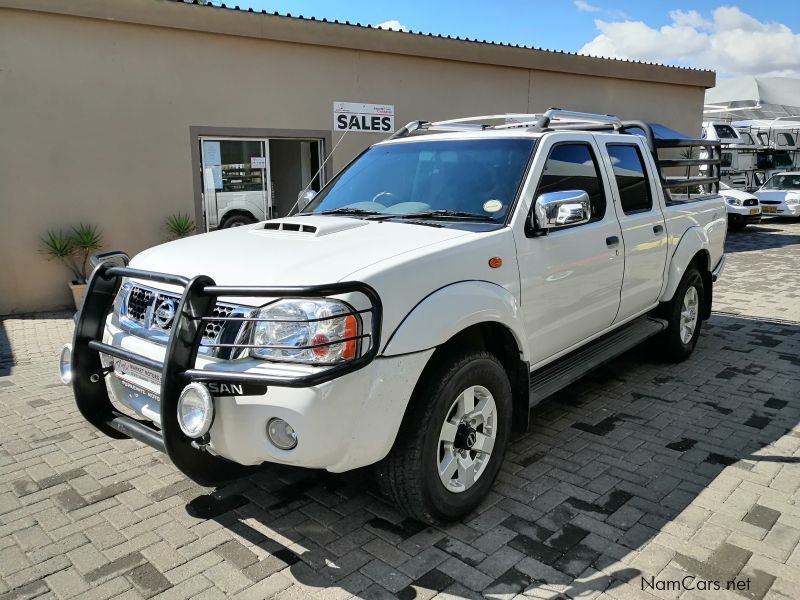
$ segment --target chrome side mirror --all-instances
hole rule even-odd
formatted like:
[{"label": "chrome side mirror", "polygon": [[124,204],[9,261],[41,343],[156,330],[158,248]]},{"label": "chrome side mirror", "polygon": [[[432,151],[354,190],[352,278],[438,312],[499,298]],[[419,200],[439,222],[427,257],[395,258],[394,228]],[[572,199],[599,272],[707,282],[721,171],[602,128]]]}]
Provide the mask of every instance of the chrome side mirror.
[{"label": "chrome side mirror", "polygon": [[297,208],[298,212],[303,211],[314,198],[316,196],[317,192],[313,190],[303,190],[298,195]]},{"label": "chrome side mirror", "polygon": [[530,226],[534,233],[543,234],[552,229],[589,222],[591,218],[591,204],[588,194],[582,190],[567,190],[569,191],[550,192],[542,194],[536,198],[531,216]]}]

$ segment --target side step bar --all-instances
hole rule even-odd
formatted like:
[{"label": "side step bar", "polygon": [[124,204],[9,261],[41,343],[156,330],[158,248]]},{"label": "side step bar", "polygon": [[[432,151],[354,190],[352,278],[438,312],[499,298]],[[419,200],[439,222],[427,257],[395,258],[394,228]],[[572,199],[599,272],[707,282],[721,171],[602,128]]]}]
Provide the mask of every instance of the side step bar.
[{"label": "side step bar", "polygon": [[664,330],[668,324],[666,320],[649,317],[642,317],[555,361],[531,373],[530,382],[530,405],[534,405],[564,388],[598,367]]}]

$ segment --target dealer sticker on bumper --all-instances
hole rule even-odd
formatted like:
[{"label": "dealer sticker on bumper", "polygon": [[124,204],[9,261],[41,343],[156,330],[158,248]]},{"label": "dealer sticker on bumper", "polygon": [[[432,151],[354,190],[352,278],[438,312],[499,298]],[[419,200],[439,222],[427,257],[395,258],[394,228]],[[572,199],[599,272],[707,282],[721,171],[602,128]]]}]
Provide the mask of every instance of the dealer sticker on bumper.
[{"label": "dealer sticker on bumper", "polygon": [[124,384],[138,392],[143,392],[157,399],[161,388],[161,373],[141,366],[125,360],[114,358],[114,375]]}]

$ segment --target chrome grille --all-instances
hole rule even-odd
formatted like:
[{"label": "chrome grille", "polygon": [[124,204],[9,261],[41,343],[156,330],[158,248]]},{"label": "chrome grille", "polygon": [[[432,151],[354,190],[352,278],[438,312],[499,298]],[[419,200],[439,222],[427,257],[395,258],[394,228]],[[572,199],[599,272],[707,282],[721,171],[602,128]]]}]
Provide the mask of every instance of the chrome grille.
[{"label": "chrome grille", "polygon": [[[214,341],[217,340],[220,336],[223,327],[229,324],[231,322],[219,321],[209,321],[205,329],[204,340]],[[212,317],[220,317],[225,318],[230,316],[234,311],[233,307],[218,305],[212,309]]]},{"label": "chrome grille", "polygon": [[782,201],[768,200],[761,200],[761,204],[772,205],[779,205],[781,202]]},{"label": "chrome grille", "polygon": [[[166,344],[173,320],[168,313],[162,313],[159,319],[159,308],[167,305],[176,310],[180,299],[179,295],[147,288],[142,286],[128,284],[122,291],[122,301],[119,314],[121,325],[132,333]],[[251,314],[253,308],[221,304],[216,304],[210,314],[211,319],[206,324],[201,346],[222,341],[232,342],[237,339],[245,326],[245,321],[225,321],[230,317],[245,317]],[[216,354],[224,358],[223,354],[231,354],[226,350]],[[215,316],[222,320],[214,320]]]},{"label": "chrome grille", "polygon": [[144,324],[147,310],[153,299],[153,292],[147,289],[139,287],[133,287],[128,295],[127,302],[127,315],[132,320]]},{"label": "chrome grille", "polygon": [[745,199],[743,203],[744,206],[754,206],[758,204],[758,200],[756,199]]}]

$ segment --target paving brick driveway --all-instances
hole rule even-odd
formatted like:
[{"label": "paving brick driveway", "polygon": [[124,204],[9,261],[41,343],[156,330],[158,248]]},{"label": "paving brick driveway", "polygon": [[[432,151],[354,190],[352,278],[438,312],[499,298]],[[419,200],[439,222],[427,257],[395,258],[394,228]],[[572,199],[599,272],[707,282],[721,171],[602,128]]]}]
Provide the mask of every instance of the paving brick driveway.
[{"label": "paving brick driveway", "polygon": [[[800,223],[772,222],[730,235],[728,267],[715,295],[715,315],[706,325],[693,359],[676,367],[657,363],[643,348],[632,351],[534,411],[532,432],[515,440],[493,492],[479,512],[461,524],[441,529],[425,527],[402,518],[374,494],[366,472],[342,476],[272,467],[252,478],[211,491],[188,482],[162,455],[134,441],[110,441],[85,424],[55,373],[55,355],[71,330],[65,314],[6,319],[0,327],[0,597],[163,598],[350,598],[512,597],[557,598],[799,598],[800,589]],[[734,580],[747,589],[702,591],[703,586]],[[675,589],[679,580],[696,590]]]}]

